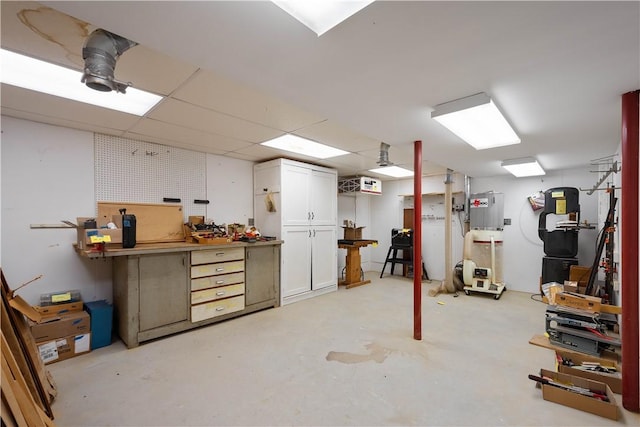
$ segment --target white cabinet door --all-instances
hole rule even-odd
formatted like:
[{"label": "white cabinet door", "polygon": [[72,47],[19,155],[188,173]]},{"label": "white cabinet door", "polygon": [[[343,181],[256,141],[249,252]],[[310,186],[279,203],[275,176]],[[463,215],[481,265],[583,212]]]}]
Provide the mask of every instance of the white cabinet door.
[{"label": "white cabinet door", "polygon": [[285,164],[282,171],[281,196],[283,226],[294,225],[308,225],[310,222],[311,214],[309,204],[311,177],[311,170],[307,168]]},{"label": "white cabinet door", "polygon": [[337,284],[337,248],[336,227],[330,226],[328,227],[314,227],[311,229],[312,239],[311,257],[312,273],[312,288],[313,290]]},{"label": "white cabinet door", "polygon": [[317,170],[313,170],[311,176],[310,199],[311,225],[337,225],[337,177],[336,173],[331,173]]},{"label": "white cabinet door", "polygon": [[282,234],[283,243],[281,248],[282,252],[281,287],[282,297],[286,297],[306,292],[311,290],[311,232],[309,227],[288,226],[290,227],[283,227]]}]

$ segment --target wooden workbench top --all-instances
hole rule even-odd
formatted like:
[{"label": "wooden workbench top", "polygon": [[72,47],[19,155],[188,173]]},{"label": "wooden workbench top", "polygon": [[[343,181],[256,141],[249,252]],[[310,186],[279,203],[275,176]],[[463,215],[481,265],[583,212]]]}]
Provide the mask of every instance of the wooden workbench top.
[{"label": "wooden workbench top", "polygon": [[238,241],[222,244],[211,245],[194,243],[180,242],[156,243],[149,243],[139,244],[132,248],[122,248],[121,245],[107,245],[105,252],[95,251],[90,248],[86,250],[80,250],[75,243],[74,248],[79,255],[89,258],[112,257],[134,255],[140,255],[156,253],[178,252],[200,250],[209,250],[219,248],[248,247],[255,246],[269,246],[282,244],[283,240],[273,240],[269,241],[258,241],[254,243],[242,242]]}]

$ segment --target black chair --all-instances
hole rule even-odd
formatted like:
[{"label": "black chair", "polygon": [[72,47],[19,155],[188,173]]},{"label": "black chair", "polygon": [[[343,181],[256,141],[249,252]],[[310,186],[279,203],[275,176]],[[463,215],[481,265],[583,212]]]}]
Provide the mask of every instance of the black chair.
[{"label": "black chair", "polygon": [[[391,263],[391,270],[390,274],[393,275],[396,264],[408,265],[411,270],[413,267],[413,230],[409,229],[392,229],[391,245],[388,251],[386,258],[380,277],[381,279],[388,263]],[[422,262],[422,278],[425,280],[429,280],[429,278],[423,260]],[[403,251],[402,257],[398,257],[398,251]],[[408,253],[408,257],[404,255]]]}]

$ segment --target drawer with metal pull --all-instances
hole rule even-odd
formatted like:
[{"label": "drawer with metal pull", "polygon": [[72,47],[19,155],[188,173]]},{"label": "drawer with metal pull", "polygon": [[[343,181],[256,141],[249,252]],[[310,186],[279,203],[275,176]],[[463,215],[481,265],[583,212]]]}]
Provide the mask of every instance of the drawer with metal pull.
[{"label": "drawer with metal pull", "polygon": [[191,304],[197,304],[240,295],[244,295],[245,286],[243,282],[238,284],[230,285],[196,291],[191,293]]},{"label": "drawer with metal pull", "polygon": [[193,323],[230,313],[243,310],[244,308],[244,295],[240,295],[238,296],[195,305],[192,305],[191,310],[191,322]]},{"label": "drawer with metal pull", "polygon": [[242,283],[245,281],[245,276],[244,272],[236,272],[238,273],[224,274],[220,275],[197,278],[191,280],[191,291],[196,291],[209,288],[224,286],[233,284]]},{"label": "drawer with metal pull", "polygon": [[244,248],[240,247],[241,248],[222,248],[214,250],[209,250],[191,251],[191,265],[196,265],[222,262],[234,260],[244,260]]},{"label": "drawer with metal pull", "polygon": [[192,265],[191,270],[191,279],[196,278],[241,272],[244,271],[244,259],[241,260],[199,265]]}]

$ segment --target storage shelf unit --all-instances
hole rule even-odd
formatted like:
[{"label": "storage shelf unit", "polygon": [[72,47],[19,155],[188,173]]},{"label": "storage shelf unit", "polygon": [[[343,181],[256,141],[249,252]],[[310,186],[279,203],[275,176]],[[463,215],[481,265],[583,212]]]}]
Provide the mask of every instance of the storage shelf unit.
[{"label": "storage shelf unit", "polygon": [[266,235],[275,236],[283,241],[281,268],[281,288],[280,297],[282,305],[337,290],[337,170],[286,159],[277,159],[254,165],[254,214],[257,227]]}]

